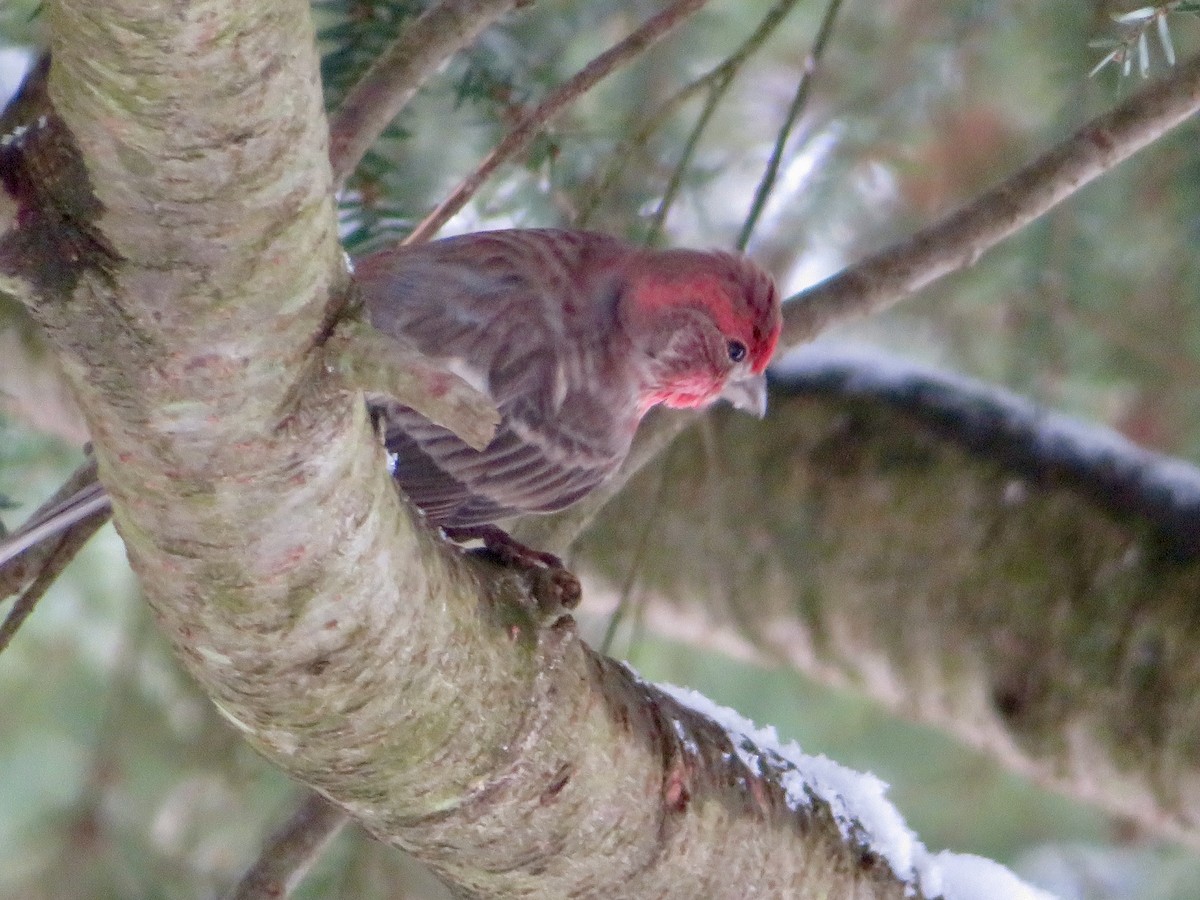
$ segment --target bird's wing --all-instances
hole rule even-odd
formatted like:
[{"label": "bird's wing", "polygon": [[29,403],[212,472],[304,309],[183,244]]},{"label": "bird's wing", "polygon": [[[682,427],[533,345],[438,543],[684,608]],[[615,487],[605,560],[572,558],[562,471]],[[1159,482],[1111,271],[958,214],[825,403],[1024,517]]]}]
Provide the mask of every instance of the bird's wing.
[{"label": "bird's wing", "polygon": [[385,401],[375,405],[386,419],[385,442],[396,458],[395,477],[408,496],[437,524],[455,527],[490,523],[518,512],[546,512],[563,508],[583,496],[612,471],[626,451],[637,419],[615,421],[601,395],[622,389],[563,361],[595,357],[594,347],[581,352],[581,342],[601,339],[603,326],[568,333],[561,310],[564,295],[572,289],[573,263],[551,238],[504,234],[471,236],[367,256],[356,263],[356,274],[373,324],[382,331],[408,340],[491,397],[503,419],[492,442],[481,451],[473,450],[451,432],[432,423],[409,408]]},{"label": "bird's wing", "polygon": [[436,524],[457,527],[488,524],[517,513],[555,511],[574,503],[610,474],[623,456],[624,448],[601,447],[572,433],[555,419],[530,421],[531,410],[523,412],[512,403],[501,405],[502,423],[490,444],[482,450],[474,450],[448,430],[434,424],[407,407],[391,405],[386,409],[386,444],[396,458],[394,475],[405,493]]}]

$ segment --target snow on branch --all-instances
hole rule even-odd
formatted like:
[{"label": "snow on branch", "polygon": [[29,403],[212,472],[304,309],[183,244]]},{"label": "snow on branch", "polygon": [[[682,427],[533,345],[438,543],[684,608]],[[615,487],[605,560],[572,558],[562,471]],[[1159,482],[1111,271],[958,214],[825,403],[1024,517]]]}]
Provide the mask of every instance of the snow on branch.
[{"label": "snow on branch", "polygon": [[1117,433],[1050,410],[1004,389],[868,349],[818,343],[788,356],[771,370],[779,388],[875,399],[917,418],[944,438],[982,456],[1004,460],[1006,467],[1038,483],[1064,485],[1119,517],[1133,517],[1149,525],[1171,555],[1181,560],[1200,558],[1200,470],[1189,463],[1141,448]]},{"label": "snow on branch", "polygon": [[[1050,895],[1026,884],[1001,865],[978,856],[948,852],[931,853],[906,824],[901,814],[886,797],[887,785],[872,774],[856,772],[825,757],[804,754],[795,742],[781,742],[773,726],[760,728],[730,708],[719,705],[694,690],[663,683],[654,686],[684,706],[715,722],[725,731],[742,765],[756,776],[779,782],[793,810],[808,809],[819,803],[828,807],[844,840],[860,847],[864,852],[885,860],[893,873],[910,887],[912,896],[937,897],[954,900],[1049,900]],[[674,723],[681,741],[688,745],[687,724],[679,718]]]}]

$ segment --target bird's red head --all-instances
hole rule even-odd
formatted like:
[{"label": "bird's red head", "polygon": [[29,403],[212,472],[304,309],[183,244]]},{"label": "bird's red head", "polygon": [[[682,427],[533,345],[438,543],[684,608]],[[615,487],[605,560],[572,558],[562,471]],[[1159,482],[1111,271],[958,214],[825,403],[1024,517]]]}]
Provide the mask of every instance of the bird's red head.
[{"label": "bird's red head", "polygon": [[780,297],[772,278],[747,258],[730,253],[669,250],[642,254],[631,275],[628,317],[634,322],[634,331],[645,336],[642,348],[648,359],[649,376],[643,405],[646,409],[660,402],[673,407],[700,407],[712,402],[731,386],[753,382],[761,391],[761,377],[775,350],[781,327]]}]

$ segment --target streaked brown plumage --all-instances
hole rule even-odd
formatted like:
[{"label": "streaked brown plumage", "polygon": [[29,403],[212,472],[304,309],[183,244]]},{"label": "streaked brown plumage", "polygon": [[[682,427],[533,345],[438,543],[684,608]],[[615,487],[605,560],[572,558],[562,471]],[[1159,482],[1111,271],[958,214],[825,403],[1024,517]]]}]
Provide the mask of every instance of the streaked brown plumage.
[{"label": "streaked brown plumage", "polygon": [[372,324],[384,332],[407,339],[491,396],[503,421],[489,447],[478,452],[407,407],[382,402],[388,448],[396,455],[395,478],[433,523],[453,528],[483,525],[514,514],[560,510],[581,498],[612,473],[625,456],[640,419],[651,406],[700,407],[716,400],[729,385],[761,391],[761,375],[775,346],[780,326],[779,300],[772,279],[745,258],[726,253],[683,250],[650,251],[599,233],[547,230],[509,230],[466,235],[417,246],[385,250],[359,259],[354,266]]}]

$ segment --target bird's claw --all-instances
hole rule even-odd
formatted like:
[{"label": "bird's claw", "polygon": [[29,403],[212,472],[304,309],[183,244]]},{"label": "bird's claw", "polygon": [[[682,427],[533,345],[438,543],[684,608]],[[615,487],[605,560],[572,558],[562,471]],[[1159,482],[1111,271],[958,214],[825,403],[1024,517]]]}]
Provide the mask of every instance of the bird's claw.
[{"label": "bird's claw", "polygon": [[541,610],[564,609],[574,609],[582,598],[581,584],[576,576],[566,569],[562,559],[557,555],[528,547],[497,526],[484,525],[478,526],[442,528],[447,537],[457,542],[481,540],[487,554],[505,566],[527,571],[530,576],[529,584]]}]

